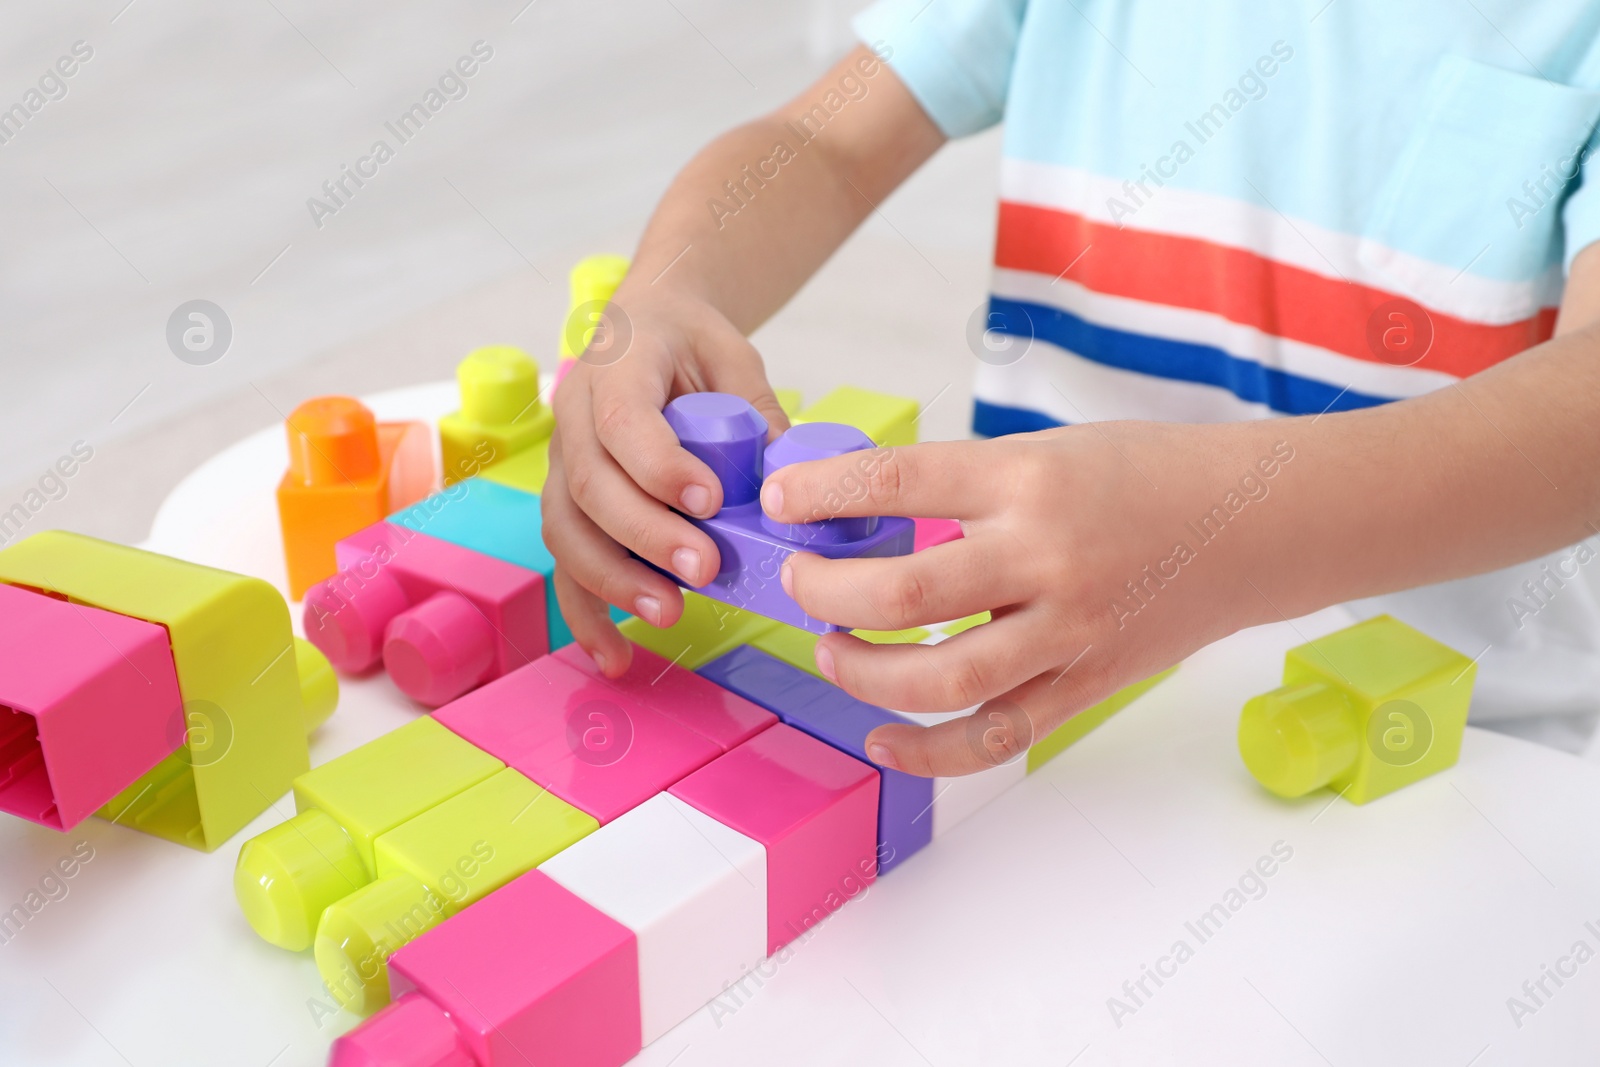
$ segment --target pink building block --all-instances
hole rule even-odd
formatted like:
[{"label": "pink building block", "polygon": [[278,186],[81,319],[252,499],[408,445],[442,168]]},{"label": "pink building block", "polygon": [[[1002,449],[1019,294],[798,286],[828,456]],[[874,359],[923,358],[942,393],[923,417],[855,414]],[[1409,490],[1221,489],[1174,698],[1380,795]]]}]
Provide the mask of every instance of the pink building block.
[{"label": "pink building block", "polygon": [[[641,1049],[637,945],[634,934],[536,869],[514,881],[397,951],[388,961],[391,987],[401,996],[388,1008],[333,1044],[329,1067],[618,1067]],[[450,1028],[459,1035],[459,1045],[449,1041]]]},{"label": "pink building block", "polygon": [[778,721],[773,713],[689,670],[676,665],[635,644],[630,669],[617,679],[606,679],[592,659],[576,643],[557,650],[552,656],[716,743],[723,752],[729,751]]},{"label": "pink building block", "polygon": [[381,657],[391,678],[404,693],[426,706],[439,706],[548,652],[544,579],[540,574],[389,522],[378,522],[339,542],[335,549],[339,572],[306,592],[303,624],[307,636],[341,672],[358,673],[371,668]]},{"label": "pink building block", "polygon": [[876,878],[879,770],[780,722],[671,787],[669,793],[765,847],[767,856],[767,951],[769,956],[865,889]]},{"label": "pink building block", "polygon": [[0,584],[0,797],[0,810],[57,830],[71,829],[183,744],[185,737],[184,711],[167,633],[163,626],[59,599],[18,586]]},{"label": "pink building block", "polygon": [[914,532],[913,552],[918,552],[928,548],[962,538],[963,534],[958,520],[935,518],[917,518],[913,520]]},{"label": "pink building block", "polygon": [[721,754],[716,743],[550,655],[512,672],[434,712],[435,720],[605,825]]}]

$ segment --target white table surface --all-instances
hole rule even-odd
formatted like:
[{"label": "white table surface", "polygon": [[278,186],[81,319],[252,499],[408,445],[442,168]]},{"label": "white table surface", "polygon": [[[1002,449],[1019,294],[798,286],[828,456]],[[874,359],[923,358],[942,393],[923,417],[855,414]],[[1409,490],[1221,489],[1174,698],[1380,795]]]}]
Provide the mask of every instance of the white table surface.
[{"label": "white table surface", "polygon": [[[1361,809],[1323,792],[1298,802],[1278,802],[1257,788],[1238,759],[1233,732],[1244,699],[1276,684],[1285,649],[1349,621],[1333,611],[1236,635],[1196,654],[1175,676],[851,903],[748,988],[751,995],[700,1011],[641,1054],[640,1065],[878,1063],[916,1065],[1317,1064],[1587,1064],[1600,1062],[1600,960],[1589,960],[1516,1026],[1506,1001],[1581,940],[1599,952],[1600,870],[1600,774],[1573,756],[1469,728],[1458,767]],[[0,911],[21,900],[78,841],[95,854],[11,942],[0,945],[0,1065],[292,1067],[322,1064],[330,1041],[357,1021],[331,1008],[309,954],[291,954],[258,941],[234,907],[230,875],[241,842],[292,814],[288,796],[210,856],[93,819],[66,835],[0,817]],[[150,548],[284,582],[271,491],[286,461],[281,426],[269,427],[202,465],[167,501],[154,524]],[[320,764],[418,715],[383,676],[344,684],[339,709],[312,741],[312,761]],[[1294,855],[1204,944],[1186,929],[1280,841]],[[1107,1001],[1182,938],[1194,952],[1134,1014],[1114,1022]],[[445,383],[372,397],[379,417],[435,417],[453,403]]]}]

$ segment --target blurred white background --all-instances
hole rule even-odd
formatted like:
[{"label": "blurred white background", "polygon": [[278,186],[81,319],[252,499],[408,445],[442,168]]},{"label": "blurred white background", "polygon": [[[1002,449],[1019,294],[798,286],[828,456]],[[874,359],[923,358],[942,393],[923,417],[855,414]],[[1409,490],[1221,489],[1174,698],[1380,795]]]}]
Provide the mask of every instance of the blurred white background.
[{"label": "blurred white background", "polygon": [[[141,0],[0,6],[0,112],[41,89],[42,108],[0,128],[0,313],[0,513],[25,497],[48,465],[83,440],[95,455],[20,532],[58,526],[133,542],[145,537],[158,502],[181,476],[216,451],[321,392],[361,393],[449,376],[465,351],[484,343],[518,343],[552,368],[569,265],[592,251],[629,252],[669,177],[706,139],[794,94],[852,45],[848,22],[859,0],[472,0],[321,5],[304,0],[251,0],[227,5]],[[931,399],[924,436],[961,436],[969,419],[971,358],[964,340],[965,321],[982,302],[992,241],[998,137],[993,134],[950,147],[881,209],[810,286],[756,336],[777,384],[802,387],[810,399],[843,381]],[[179,305],[200,298],[221,306],[234,331],[228,352],[212,365],[187,365],[167,347],[167,319]],[[480,40],[494,52],[454,98],[403,146],[385,129]],[[396,156],[318,228],[306,203],[383,137]],[[39,83],[76,44],[92,53],[69,78]]]}]

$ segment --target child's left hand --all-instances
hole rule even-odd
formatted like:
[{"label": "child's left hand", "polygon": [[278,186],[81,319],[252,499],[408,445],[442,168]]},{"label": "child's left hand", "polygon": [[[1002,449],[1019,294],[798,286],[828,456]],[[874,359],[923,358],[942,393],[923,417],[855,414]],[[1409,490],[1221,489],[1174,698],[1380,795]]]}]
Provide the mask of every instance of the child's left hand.
[{"label": "child's left hand", "polygon": [[[965,538],[901,558],[828,560],[805,552],[792,556],[780,572],[784,588],[813,616],[850,628],[894,630],[992,611],[994,619],[935,645],[875,645],[843,633],[827,635],[816,646],[821,673],[864,701],[907,712],[947,712],[989,702],[974,715],[929,727],[882,726],[869,737],[869,755],[878,763],[920,775],[958,775],[1002,763],[1075,713],[1251,621],[1265,608],[1237,578],[1251,539],[1231,528],[1184,564],[1169,563],[1159,585],[1145,575],[1172,557],[1176,542],[1198,540],[1184,525],[1207,514],[1271,446],[1256,427],[1102,423],[977,442],[932,443],[879,451],[863,477],[862,452],[785,468],[768,478],[761,501],[769,516],[792,522],[825,516],[910,515],[960,519]],[[1128,582],[1143,583],[1147,604],[1130,595]]]}]

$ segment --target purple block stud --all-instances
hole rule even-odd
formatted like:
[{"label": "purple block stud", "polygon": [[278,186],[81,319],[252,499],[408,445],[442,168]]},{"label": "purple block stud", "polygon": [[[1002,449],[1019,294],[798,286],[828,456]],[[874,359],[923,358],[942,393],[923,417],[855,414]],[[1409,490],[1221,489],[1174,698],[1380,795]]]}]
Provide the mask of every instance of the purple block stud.
[{"label": "purple block stud", "polygon": [[723,485],[724,504],[712,519],[685,518],[713,538],[720,556],[720,570],[710,583],[696,590],[709,597],[815,633],[837,632],[841,627],[808,616],[782,589],[778,570],[789,555],[803,550],[830,558],[904,556],[912,551],[914,536],[912,520],[900,517],[843,518],[818,516],[818,521],[790,525],[767,521],[758,502],[762,475],[792,463],[872,449],[872,442],[857,429],[839,424],[813,423],[795,427],[765,446],[766,422],[744,399],[725,394],[701,393],[681,396],[669,404],[664,415],[685,448],[710,466]]}]

